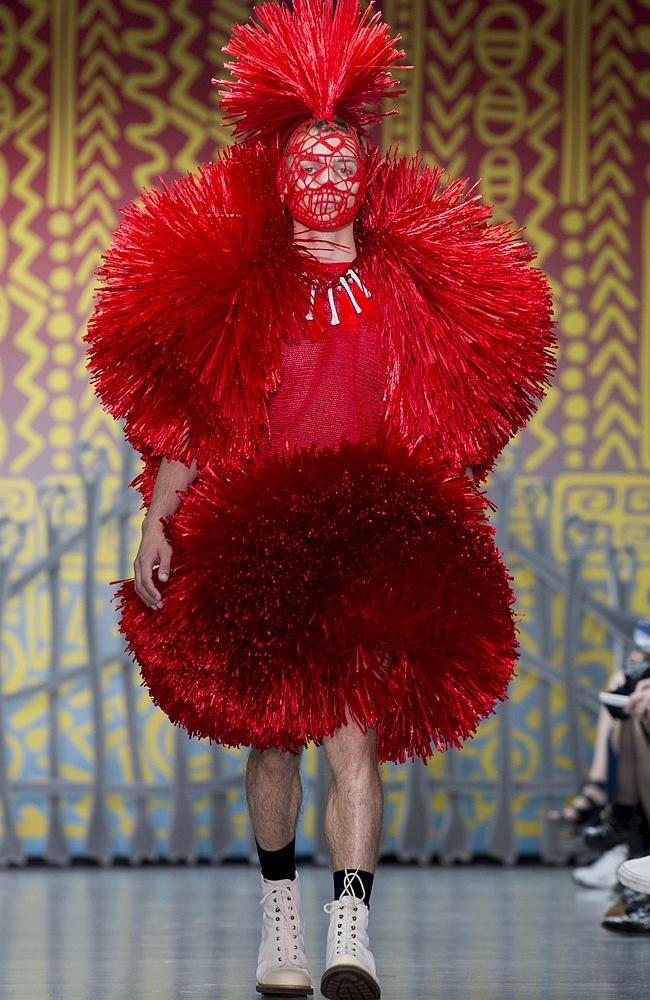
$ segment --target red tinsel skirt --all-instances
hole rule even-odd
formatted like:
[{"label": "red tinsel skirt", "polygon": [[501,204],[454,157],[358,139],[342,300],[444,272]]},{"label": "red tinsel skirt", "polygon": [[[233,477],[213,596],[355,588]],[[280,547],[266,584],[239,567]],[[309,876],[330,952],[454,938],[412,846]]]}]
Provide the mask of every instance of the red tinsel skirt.
[{"label": "red tinsel skirt", "polygon": [[122,582],[119,591],[120,627],[155,704],[190,733],[232,746],[278,747],[295,752],[311,740],[318,743],[346,722],[346,707],[361,728],[376,727],[378,760],[404,761],[408,755],[426,761],[436,749],[460,744],[503,696],[515,665],[516,645],[510,579],[494,543],[493,530],[485,515],[485,501],[464,476],[450,479],[424,443],[413,450],[398,442],[376,441],[269,455],[226,476],[207,465],[192,483],[178,510],[164,524],[173,552],[169,582],[155,581],[163,596],[163,609],[150,610],[135,593],[133,581]]}]

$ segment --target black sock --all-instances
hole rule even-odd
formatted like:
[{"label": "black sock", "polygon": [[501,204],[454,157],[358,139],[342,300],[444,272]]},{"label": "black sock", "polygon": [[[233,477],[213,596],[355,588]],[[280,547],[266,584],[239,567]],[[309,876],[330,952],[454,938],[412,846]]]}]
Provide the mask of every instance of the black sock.
[{"label": "black sock", "polygon": [[333,872],[334,888],[334,898],[338,899],[344,894],[345,876],[347,871],[348,877],[348,887],[345,891],[345,894],[353,894],[359,899],[363,898],[363,900],[369,907],[372,888],[374,878],[374,874],[366,871],[348,868],[348,869]]},{"label": "black sock", "polygon": [[263,877],[268,880],[294,879],[296,874],[295,865],[295,838],[284,847],[275,851],[268,851],[262,848],[256,840],[256,845]]},{"label": "black sock", "polygon": [[637,805],[630,805],[614,802],[612,806],[612,815],[623,822],[631,820],[640,813]]}]

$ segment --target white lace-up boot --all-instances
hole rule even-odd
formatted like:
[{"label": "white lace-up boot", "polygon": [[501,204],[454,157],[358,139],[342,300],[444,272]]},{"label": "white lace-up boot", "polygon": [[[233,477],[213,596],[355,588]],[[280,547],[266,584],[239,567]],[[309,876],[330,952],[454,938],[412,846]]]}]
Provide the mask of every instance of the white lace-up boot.
[{"label": "white lace-up boot", "polygon": [[258,958],[256,990],[266,996],[307,996],[313,994],[312,980],[307,966],[304,939],[304,924],[299,876],[297,872],[294,881],[289,879],[270,881],[261,876],[262,894],[260,902],[263,906],[262,935]]},{"label": "white lace-up boot", "polygon": [[[327,943],[326,970],[321,978],[321,993],[330,1000],[378,1000],[380,993],[374,958],[370,949],[367,929],[368,925],[369,909],[363,900],[350,893],[345,889],[340,898],[324,905],[324,909],[330,916]],[[349,887],[348,874],[343,885]]]}]

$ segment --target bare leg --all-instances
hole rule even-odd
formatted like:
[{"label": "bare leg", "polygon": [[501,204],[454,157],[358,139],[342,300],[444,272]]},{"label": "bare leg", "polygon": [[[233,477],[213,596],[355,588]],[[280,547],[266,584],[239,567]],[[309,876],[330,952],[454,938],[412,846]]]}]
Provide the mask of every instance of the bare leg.
[{"label": "bare leg", "polygon": [[644,726],[635,718],[632,722],[636,761],[637,786],[644,814],[648,823],[650,823],[650,747]]},{"label": "bare leg", "polygon": [[599,712],[592,762],[589,773],[589,779],[596,781],[606,781],[608,776],[608,743],[614,719],[603,705]]},{"label": "bare leg", "polygon": [[619,804],[632,806],[639,804],[639,789],[637,783],[637,767],[635,737],[636,721],[630,718],[621,722],[619,729],[619,748],[616,785],[616,800]]},{"label": "bare leg", "polygon": [[270,851],[280,850],[294,838],[302,799],[302,786],[299,767],[301,757],[278,749],[272,749],[262,752],[252,749],[248,758],[245,779],[247,801],[254,832],[258,842],[263,849]]},{"label": "bare leg", "polygon": [[355,867],[373,874],[376,867],[383,816],[384,794],[376,753],[376,731],[371,729],[365,734],[348,716],[349,724],[323,740],[324,749],[331,769],[331,778],[325,814],[325,834],[330,854],[333,872]]},{"label": "bare leg", "polygon": [[[607,800],[607,793],[597,782],[606,782],[608,773],[608,744],[614,721],[613,716],[602,706],[599,713],[592,759],[584,790],[596,802],[605,805]],[[559,810],[555,809],[549,810],[548,815],[550,819],[575,823],[579,817],[579,811],[589,808],[590,804],[583,794],[578,793],[567,806]]]}]

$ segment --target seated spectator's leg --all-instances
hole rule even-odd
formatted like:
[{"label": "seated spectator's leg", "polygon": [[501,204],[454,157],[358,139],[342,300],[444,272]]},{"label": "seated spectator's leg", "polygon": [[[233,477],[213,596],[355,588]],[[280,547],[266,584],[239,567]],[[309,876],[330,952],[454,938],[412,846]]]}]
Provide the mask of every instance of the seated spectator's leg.
[{"label": "seated spectator's leg", "polygon": [[639,789],[637,779],[637,753],[635,731],[636,726],[634,720],[628,719],[621,722],[618,727],[619,733],[619,748],[616,787],[615,804],[631,808],[636,811],[640,801]]},{"label": "seated spectator's leg", "polygon": [[587,777],[570,803],[561,810],[549,810],[548,815],[549,819],[579,826],[597,821],[600,810],[605,806],[608,800],[608,778],[609,742],[614,720],[609,712],[603,706],[599,713],[592,761]]},{"label": "seated spectator's leg", "polygon": [[630,726],[632,730],[636,764],[636,784],[641,805],[647,825],[650,826],[650,736],[642,724],[638,719],[630,719]]},{"label": "seated spectator's leg", "polygon": [[599,711],[592,761],[589,773],[589,778],[594,781],[607,783],[609,775],[609,748],[610,738],[615,720],[605,707],[601,706]]},{"label": "seated spectator's leg", "polygon": [[625,844],[634,850],[638,845],[642,824],[639,806],[640,800],[637,776],[636,743],[633,720],[626,719],[615,723],[612,732],[612,744],[617,750],[616,791],[614,800],[603,812],[600,822],[584,830],[584,839],[588,846],[606,852],[618,844]]}]

